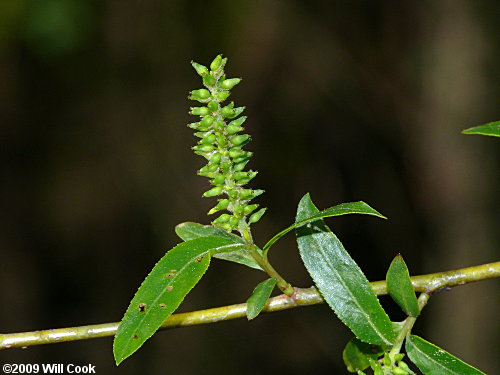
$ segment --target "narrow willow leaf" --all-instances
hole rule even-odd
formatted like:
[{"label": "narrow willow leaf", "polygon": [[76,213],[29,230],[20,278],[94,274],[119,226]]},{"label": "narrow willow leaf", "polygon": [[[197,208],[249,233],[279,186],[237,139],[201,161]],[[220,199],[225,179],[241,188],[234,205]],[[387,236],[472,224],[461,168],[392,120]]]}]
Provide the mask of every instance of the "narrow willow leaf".
[{"label": "narrow willow leaf", "polygon": [[[244,244],[243,238],[228,232],[223,229],[208,225],[204,225],[192,222],[186,222],[177,225],[175,229],[176,233],[182,240],[186,241],[201,237],[216,236],[224,237],[235,243]],[[215,254],[214,257],[220,259],[240,264],[255,269],[262,270],[262,268],[258,265],[245,247],[241,246],[242,247],[235,247],[232,252],[226,252]]]},{"label": "narrow willow leaf", "polygon": [[246,313],[248,320],[251,320],[258,316],[264,307],[268,300],[276,284],[276,280],[274,278],[270,278],[258,284],[251,295],[246,302],[247,304],[247,309]]},{"label": "narrow willow leaf", "polygon": [[186,222],[179,224],[175,227],[175,231],[178,236],[184,241],[186,241],[202,237],[214,236],[219,237],[226,237],[234,243],[240,243],[245,244],[242,238],[238,236],[228,232],[224,229],[215,227],[211,225],[203,225],[198,223],[190,222]]},{"label": "narrow willow leaf", "polygon": [[[296,229],[298,245],[303,262],[325,300],[339,317],[359,339],[374,345],[392,344],[396,336],[389,318],[381,306],[368,281],[359,267],[349,255],[341,243],[321,219]],[[319,212],[307,193],[299,203],[296,222],[299,222],[318,213]]]},{"label": "narrow willow leaf", "polygon": [[343,359],[348,371],[354,373],[367,368],[370,366],[369,358],[375,360],[384,353],[384,351],[381,346],[368,344],[356,338],[352,338],[348,343],[344,349],[342,355]]},{"label": "narrow willow leaf", "polygon": [[401,255],[398,254],[391,263],[386,276],[387,286],[388,291],[393,300],[397,303],[406,314],[410,316],[417,317],[420,312],[417,299],[412,285],[408,269]]},{"label": "narrow willow leaf", "polygon": [[113,350],[117,365],[137,350],[148,338],[152,336],[161,325],[177,308],[189,292],[201,278],[209,266],[211,254],[218,252],[229,251],[236,245],[227,239],[220,237],[204,237],[185,242],[178,245],[168,252],[155,266],[139,288],[131,302],[118,328],[114,341]]},{"label": "narrow willow leaf", "polygon": [[426,375],[486,375],[483,372],[473,367],[433,344],[415,335],[411,335],[406,340],[405,348],[408,355],[412,362]]},{"label": "narrow willow leaf", "polygon": [[496,122],[491,122],[483,125],[472,127],[468,129],[462,131],[463,134],[474,134],[490,136],[500,137],[500,121],[494,121]]},{"label": "narrow willow leaf", "polygon": [[292,225],[278,233],[267,242],[263,248],[264,253],[268,252],[271,246],[287,233],[296,228],[315,220],[323,218],[351,214],[366,214],[376,216],[384,219],[385,217],[365,203],[360,201],[360,202],[343,203],[329,208],[322,211],[316,209],[315,213],[308,216],[305,216],[298,220]]}]

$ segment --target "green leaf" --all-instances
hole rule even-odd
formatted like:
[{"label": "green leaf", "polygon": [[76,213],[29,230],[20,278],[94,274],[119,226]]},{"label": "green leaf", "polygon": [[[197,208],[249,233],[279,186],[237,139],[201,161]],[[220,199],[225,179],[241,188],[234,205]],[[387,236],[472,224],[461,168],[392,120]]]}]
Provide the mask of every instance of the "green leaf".
[{"label": "green leaf", "polygon": [[388,291],[393,300],[397,303],[406,314],[413,317],[417,317],[420,313],[417,299],[413,288],[408,269],[401,255],[399,253],[392,261],[387,273],[386,278]]},{"label": "green leaf", "polygon": [[351,214],[366,214],[376,216],[384,219],[385,217],[365,203],[361,201],[357,202],[343,203],[321,211],[316,210],[314,214],[302,217],[299,221],[298,218],[294,224],[283,230],[278,233],[267,242],[263,248],[264,253],[268,252],[271,246],[287,233],[296,228],[315,220],[323,218]]},{"label": "green leaf", "polygon": [[463,134],[474,134],[490,136],[500,137],[500,121],[494,121],[496,122],[491,122],[483,125],[472,127],[462,131]]},{"label": "green leaf", "polygon": [[[226,231],[226,230],[209,225],[204,225],[192,222],[186,222],[177,225],[175,229],[176,233],[182,240],[186,241],[201,237],[216,236],[224,237],[236,244],[245,244],[242,238]],[[214,257],[220,259],[240,264],[255,269],[262,270],[262,268],[258,265],[245,247],[241,246],[242,247],[235,247],[233,251],[214,254]],[[259,248],[258,252],[262,252]]]},{"label": "green leaf", "polygon": [[405,348],[408,355],[412,362],[426,375],[486,375],[483,372],[467,364],[449,353],[429,342],[415,335],[411,335],[406,340]]},{"label": "green leaf", "polygon": [[[321,219],[296,229],[297,240],[302,260],[324,298],[337,315],[351,330],[362,341],[378,345],[393,343],[396,337],[391,321],[381,306],[368,281],[359,267],[349,255],[341,243]],[[307,193],[299,203],[296,222],[300,222],[306,218],[311,217],[319,212]]]},{"label": "green leaf", "polygon": [[161,325],[178,307],[185,297],[201,278],[209,266],[211,255],[216,252],[231,251],[236,245],[227,239],[220,237],[204,237],[185,242],[178,245],[168,252],[155,266],[143,282],[131,302],[119,326],[115,336],[113,350],[117,365],[137,350],[148,338],[152,336]]},{"label": "green leaf", "polygon": [[264,307],[268,300],[276,284],[276,280],[274,278],[270,278],[258,284],[251,295],[246,302],[247,304],[247,309],[246,313],[248,320],[251,320],[258,316]]},{"label": "green leaf", "polygon": [[342,355],[343,359],[348,371],[353,373],[367,368],[371,365],[368,358],[371,358],[375,360],[385,352],[380,346],[368,344],[356,338],[352,338],[348,343],[344,349]]}]

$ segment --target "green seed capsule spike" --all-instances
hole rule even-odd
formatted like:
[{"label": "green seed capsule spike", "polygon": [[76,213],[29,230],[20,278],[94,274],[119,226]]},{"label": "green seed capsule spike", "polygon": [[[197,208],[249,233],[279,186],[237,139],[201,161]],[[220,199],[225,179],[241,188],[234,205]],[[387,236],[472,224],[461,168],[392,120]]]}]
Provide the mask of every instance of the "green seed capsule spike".
[{"label": "green seed capsule spike", "polygon": [[204,197],[212,197],[220,195],[223,193],[223,187],[214,187],[203,194]]},{"label": "green seed capsule spike", "polygon": [[239,83],[241,82],[241,79],[239,78],[234,78],[230,79],[226,79],[221,82],[220,83],[219,85],[222,89],[229,90],[231,89]]},{"label": "green seed capsule spike", "polygon": [[217,55],[210,65],[210,69],[213,71],[214,71],[218,70],[222,63],[222,55]]},{"label": "green seed capsule spike", "polygon": [[250,224],[257,223],[261,218],[265,212],[267,208],[263,208],[258,211],[254,213],[250,216],[249,221]]},{"label": "green seed capsule spike", "polygon": [[207,67],[197,63],[193,61],[192,60],[191,64],[198,74],[203,77],[209,73],[209,71]]}]

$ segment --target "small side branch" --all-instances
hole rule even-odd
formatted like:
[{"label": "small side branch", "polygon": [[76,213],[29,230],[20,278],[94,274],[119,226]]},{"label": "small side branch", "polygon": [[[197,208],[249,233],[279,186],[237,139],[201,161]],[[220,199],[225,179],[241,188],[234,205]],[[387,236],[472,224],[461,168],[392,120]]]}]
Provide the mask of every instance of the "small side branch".
[{"label": "small side branch", "polygon": [[[97,338],[113,336],[118,328],[119,322],[109,323],[20,333],[0,334],[0,349],[4,349]],[[500,277],[500,262],[487,264],[438,273],[416,276],[411,278],[413,286],[416,291],[430,294],[439,290],[478,281]],[[175,314],[169,317],[160,328],[166,329],[213,323],[246,317],[246,303],[238,304],[185,313]],[[296,288],[292,296],[281,295],[270,299],[263,312],[273,312],[298,307],[324,303],[323,299],[315,288]],[[372,288],[377,295],[387,295],[386,281],[377,281],[371,283]]]}]

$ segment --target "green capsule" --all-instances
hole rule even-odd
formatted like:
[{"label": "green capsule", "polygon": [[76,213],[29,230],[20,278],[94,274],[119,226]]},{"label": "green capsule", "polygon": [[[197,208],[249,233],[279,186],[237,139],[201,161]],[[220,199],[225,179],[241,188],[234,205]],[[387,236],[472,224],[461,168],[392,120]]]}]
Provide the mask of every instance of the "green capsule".
[{"label": "green capsule", "polygon": [[225,123],[222,121],[217,121],[214,125],[214,130],[218,132],[222,132],[223,131],[225,127]]},{"label": "green capsule", "polygon": [[229,220],[229,224],[231,225],[233,229],[237,226],[239,222],[239,218],[234,216],[232,216]]},{"label": "green capsule", "polygon": [[246,152],[240,149],[235,149],[233,148],[229,150],[229,156],[233,159],[241,157],[246,155]]},{"label": "green capsule", "polygon": [[230,108],[229,108],[226,106],[221,109],[221,115],[226,118],[231,118],[235,117],[235,113],[234,109]]},{"label": "green capsule", "polygon": [[209,98],[210,96],[211,95],[209,90],[205,89],[198,89],[200,90],[195,90],[191,91],[191,95],[190,99],[201,100],[205,100]]},{"label": "green capsule", "polygon": [[233,179],[237,181],[242,179],[248,177],[248,176],[247,172],[237,172],[233,173]]},{"label": "green capsule", "polygon": [[242,205],[235,205],[233,209],[234,213],[240,216],[242,216],[244,213],[244,206]]},{"label": "green capsule", "polygon": [[226,79],[221,82],[220,82],[219,86],[223,89],[229,90],[231,89],[239,83],[241,82],[241,79],[239,78],[234,78],[230,79]]},{"label": "green capsule", "polygon": [[216,78],[215,78],[210,74],[206,74],[203,78],[204,83],[208,86],[213,86],[216,82]]},{"label": "green capsule", "polygon": [[251,181],[257,174],[257,172],[256,171],[252,171],[250,172],[246,172],[247,175],[245,177],[238,180],[240,184],[244,185]]},{"label": "green capsule", "polygon": [[244,208],[244,212],[245,214],[249,214],[251,213],[256,209],[257,209],[259,205],[257,204],[250,204],[252,205],[248,205]]},{"label": "green capsule", "polygon": [[247,162],[251,159],[249,158],[245,155],[243,156],[241,156],[233,159],[233,162],[237,164],[237,163],[246,162]]},{"label": "green capsule", "polygon": [[230,118],[234,118],[237,117],[244,111],[245,107],[243,106],[241,107],[234,108],[234,116]]},{"label": "green capsule", "polygon": [[219,69],[222,63],[223,57],[222,59],[222,55],[217,55],[210,65],[210,69],[213,71],[215,71]]},{"label": "green capsule", "polygon": [[403,353],[399,353],[394,355],[394,360],[395,362],[399,362],[404,358],[405,354]]},{"label": "green capsule", "polygon": [[252,198],[253,197],[253,193],[252,189],[242,189],[240,192],[240,198],[243,200],[247,200]]},{"label": "green capsule", "polygon": [[190,114],[193,115],[205,116],[209,114],[210,111],[209,110],[207,107],[191,107],[191,109]]},{"label": "green capsule", "polygon": [[263,208],[258,211],[252,214],[249,219],[249,223],[252,224],[258,222],[261,218],[265,212],[267,208]]},{"label": "green capsule", "polygon": [[222,135],[218,137],[217,138],[217,142],[220,147],[224,147],[227,146],[228,142],[227,138],[223,135]]},{"label": "green capsule", "polygon": [[229,124],[226,128],[226,132],[230,135],[232,135],[237,133],[243,130],[244,130],[244,128],[240,126],[237,126]]},{"label": "green capsule", "polygon": [[216,94],[216,98],[220,101],[224,101],[229,97],[231,93],[228,91],[221,91]]},{"label": "green capsule", "polygon": [[194,146],[192,149],[196,151],[207,153],[208,153],[214,150],[216,148],[212,145],[208,144],[199,144],[201,145]]},{"label": "green capsule", "polygon": [[217,186],[207,191],[202,195],[205,197],[212,197],[220,195],[223,193],[223,187]]},{"label": "green capsule", "polygon": [[217,138],[215,134],[211,133],[209,134],[208,134],[203,138],[199,141],[202,144],[213,144]]},{"label": "green capsule", "polygon": [[225,175],[221,174],[220,174],[215,177],[215,178],[211,180],[211,183],[216,186],[220,186],[224,184],[225,180]]},{"label": "green capsule", "polygon": [[221,164],[220,162],[220,167],[222,171],[227,172],[229,169],[231,165],[230,163],[226,162],[222,162]]},{"label": "green capsule", "polygon": [[219,164],[222,158],[222,157],[221,153],[218,152],[211,155],[210,163],[217,164]]},{"label": "green capsule", "polygon": [[408,375],[408,372],[405,370],[398,367],[394,368],[391,369],[393,375]]},{"label": "green capsule", "polygon": [[243,161],[235,164],[233,169],[236,171],[242,171],[245,167],[248,162],[248,160],[244,161]]},{"label": "green capsule", "polygon": [[207,67],[197,63],[193,61],[192,60],[191,64],[198,74],[203,77],[204,76],[209,73],[209,71]]},{"label": "green capsule", "polygon": [[209,127],[214,122],[215,118],[212,116],[206,116],[200,121],[200,125],[202,125],[204,127]]},{"label": "green capsule", "polygon": [[249,140],[250,136],[247,134],[242,134],[240,135],[236,135],[232,137],[231,137],[230,141],[233,145],[238,146],[242,145]]},{"label": "green capsule", "polygon": [[207,105],[208,109],[213,112],[219,109],[219,107],[218,103],[214,101],[210,101]]},{"label": "green capsule", "polygon": [[232,188],[227,188],[227,193],[230,198],[236,198],[238,195],[238,191]]},{"label": "green capsule", "polygon": [[207,170],[210,172],[214,172],[218,170],[219,166],[218,165],[213,163],[209,163],[207,166]]},{"label": "green capsule", "polygon": [[231,215],[225,213],[223,214],[222,214],[217,218],[213,221],[213,223],[218,224],[220,224],[228,222],[231,217]]}]

